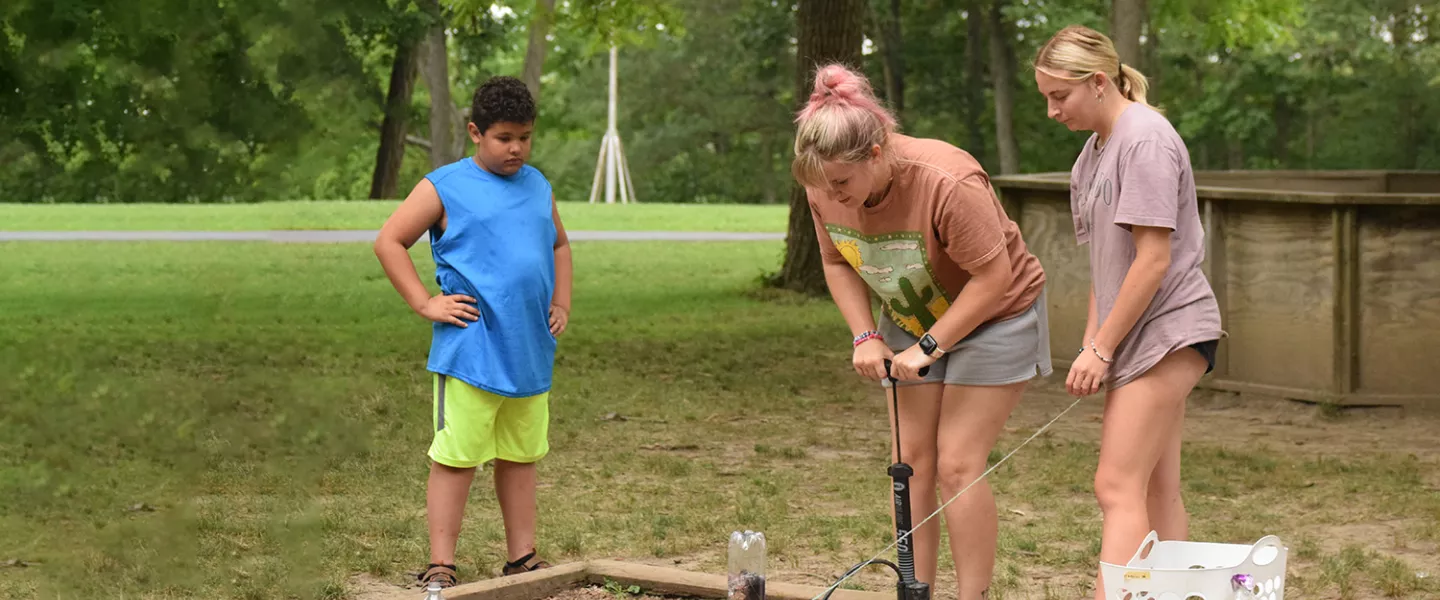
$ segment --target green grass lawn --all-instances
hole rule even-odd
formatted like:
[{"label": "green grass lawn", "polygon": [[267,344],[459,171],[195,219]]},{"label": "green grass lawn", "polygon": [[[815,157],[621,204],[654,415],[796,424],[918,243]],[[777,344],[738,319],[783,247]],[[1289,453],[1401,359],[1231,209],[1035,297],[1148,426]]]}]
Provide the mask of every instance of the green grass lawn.
[{"label": "green grass lawn", "polygon": [[[197,230],[230,231],[328,229],[378,229],[399,202],[395,201],[304,201],[222,205],[212,204],[65,205],[0,204],[0,230],[17,231],[153,230]],[[561,217],[568,229],[577,230],[632,230],[784,232],[789,208],[784,205],[707,205],[651,204],[613,205],[567,202],[560,205]]]},{"label": "green grass lawn", "polygon": [[[356,573],[400,584],[428,558],[423,495],[430,425],[429,381],[422,369],[430,328],[403,306],[364,244],[284,245],[261,243],[0,243],[0,366],[0,598],[342,598]],[[885,406],[849,369],[848,333],[831,303],[753,292],[757,276],[779,264],[780,243],[636,243],[577,243],[573,321],[560,346],[553,399],[552,453],[541,466],[541,550],[554,562],[611,557],[724,573],[726,535],[735,528],[764,530],[775,580],[819,585],[890,543]],[[1292,541],[1290,598],[1420,598],[1436,592],[1435,580],[1412,577],[1424,556],[1387,548],[1431,549],[1440,537],[1440,496],[1430,488],[1437,460],[1364,448],[1330,457],[1294,456],[1281,445],[1225,441],[1219,424],[1186,447],[1186,485],[1195,537],[1243,543],[1274,532]],[[1094,404],[1087,404],[993,475],[1003,520],[994,598],[1080,598],[1093,568],[1100,524],[1090,488],[1097,448]],[[503,559],[503,533],[488,476],[476,482],[461,541],[460,568],[465,579],[490,577]],[[995,456],[1015,445],[1068,401],[1041,386],[1004,436]],[[1351,545],[1324,532],[1356,522],[1410,523],[1406,539]],[[869,589],[893,589],[878,569],[858,581]],[[420,271],[429,273],[428,253],[415,251]],[[5,568],[9,559],[36,564]]]}]

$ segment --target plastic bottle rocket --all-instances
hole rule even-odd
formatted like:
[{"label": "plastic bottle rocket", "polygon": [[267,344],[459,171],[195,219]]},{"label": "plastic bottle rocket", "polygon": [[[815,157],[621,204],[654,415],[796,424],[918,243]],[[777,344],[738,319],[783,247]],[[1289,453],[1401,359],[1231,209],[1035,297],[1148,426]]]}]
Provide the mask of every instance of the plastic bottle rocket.
[{"label": "plastic bottle rocket", "polygon": [[727,591],[727,600],[765,600],[766,543],[764,533],[748,531],[743,532],[733,531],[729,540]]}]

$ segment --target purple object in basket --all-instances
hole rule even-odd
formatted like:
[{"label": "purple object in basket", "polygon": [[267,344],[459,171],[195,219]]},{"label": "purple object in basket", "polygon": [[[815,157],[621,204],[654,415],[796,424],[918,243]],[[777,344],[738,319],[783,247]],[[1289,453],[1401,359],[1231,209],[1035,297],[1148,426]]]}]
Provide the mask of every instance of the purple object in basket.
[{"label": "purple object in basket", "polygon": [[1238,574],[1232,577],[1232,585],[1236,591],[1234,600],[1256,600],[1257,596],[1255,595],[1258,591],[1253,577],[1248,574]]}]

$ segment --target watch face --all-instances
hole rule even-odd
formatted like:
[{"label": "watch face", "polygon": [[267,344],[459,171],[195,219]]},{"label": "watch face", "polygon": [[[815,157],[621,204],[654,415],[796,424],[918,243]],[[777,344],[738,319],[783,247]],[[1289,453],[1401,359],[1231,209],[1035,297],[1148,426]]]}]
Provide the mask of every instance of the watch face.
[{"label": "watch face", "polygon": [[929,354],[933,353],[936,348],[936,341],[928,334],[924,335],[919,342],[921,348],[924,353]]}]

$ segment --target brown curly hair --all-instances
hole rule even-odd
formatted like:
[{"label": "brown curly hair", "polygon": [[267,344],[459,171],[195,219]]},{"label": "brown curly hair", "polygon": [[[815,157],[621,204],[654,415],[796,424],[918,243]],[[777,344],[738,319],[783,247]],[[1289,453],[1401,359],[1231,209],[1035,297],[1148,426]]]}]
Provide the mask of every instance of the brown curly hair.
[{"label": "brown curly hair", "polygon": [[537,111],[533,98],[525,84],[517,78],[508,76],[494,76],[477,88],[473,96],[470,119],[482,134],[492,125],[498,122],[508,122],[520,124],[529,124],[535,122]]}]

